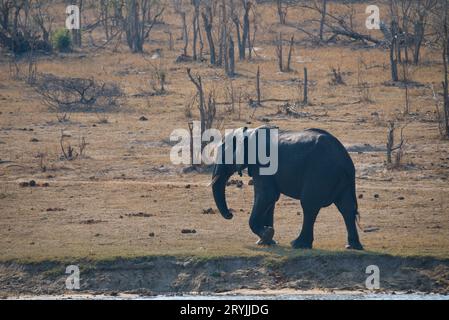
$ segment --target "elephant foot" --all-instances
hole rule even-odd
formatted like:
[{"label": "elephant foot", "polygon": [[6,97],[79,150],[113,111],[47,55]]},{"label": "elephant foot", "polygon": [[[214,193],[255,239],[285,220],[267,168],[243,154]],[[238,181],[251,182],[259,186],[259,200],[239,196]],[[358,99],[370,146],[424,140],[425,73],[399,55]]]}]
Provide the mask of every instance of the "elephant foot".
[{"label": "elephant foot", "polygon": [[259,239],[256,243],[257,245],[264,246],[272,246],[277,245],[277,242],[276,241],[272,239],[268,241],[265,241],[261,239]]},{"label": "elephant foot", "polygon": [[292,248],[297,249],[312,249],[312,243],[296,239],[297,240],[292,241],[291,244]]},{"label": "elephant foot", "polygon": [[364,249],[361,243],[352,243],[352,244],[350,243],[345,246],[346,249],[351,250],[364,250]]},{"label": "elephant foot", "polygon": [[273,240],[274,232],[274,228],[270,226],[265,226],[263,230],[259,236],[260,236],[260,240],[257,243],[257,244],[262,245],[272,245],[277,243]]}]

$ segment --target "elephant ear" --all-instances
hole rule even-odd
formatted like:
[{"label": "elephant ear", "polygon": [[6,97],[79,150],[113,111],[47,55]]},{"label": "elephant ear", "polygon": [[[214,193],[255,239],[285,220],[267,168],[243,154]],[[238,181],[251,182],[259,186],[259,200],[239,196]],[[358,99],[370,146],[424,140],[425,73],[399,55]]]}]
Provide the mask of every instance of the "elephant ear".
[{"label": "elephant ear", "polygon": [[[236,154],[238,149],[239,152],[243,152],[243,158],[244,156],[243,164],[235,164],[236,166],[236,170],[240,176],[242,176],[242,172],[248,165],[248,159],[247,155],[248,147],[248,132],[252,129],[248,129],[247,127],[241,127],[243,128],[236,129],[234,132],[234,139],[233,144],[235,147],[234,154]],[[241,145],[237,145],[235,135],[237,131],[240,135],[240,131],[243,135],[243,146]]]},{"label": "elephant ear", "polygon": [[[254,129],[250,129],[248,133],[248,140],[253,140],[252,143],[256,142],[255,159],[256,159],[255,163],[248,163],[248,173],[250,177],[259,174],[259,168],[264,165],[260,164],[258,156],[260,143],[264,143],[266,145],[265,152],[267,152],[267,150],[271,150],[270,130],[275,129],[279,130],[277,126],[268,125],[264,125]],[[260,135],[261,130],[266,130],[265,135],[265,141],[260,141]],[[249,151],[247,144],[246,150]]]}]

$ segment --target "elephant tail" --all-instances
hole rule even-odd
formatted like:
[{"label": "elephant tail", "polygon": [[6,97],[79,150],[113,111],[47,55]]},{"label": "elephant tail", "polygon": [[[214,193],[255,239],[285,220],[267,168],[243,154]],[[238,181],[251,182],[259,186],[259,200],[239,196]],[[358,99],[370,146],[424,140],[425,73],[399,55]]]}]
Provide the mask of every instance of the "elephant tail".
[{"label": "elephant tail", "polygon": [[348,153],[346,151],[346,154],[349,160],[343,170],[345,175],[346,184],[346,188],[350,187],[350,191],[353,199],[353,203],[355,207],[354,216],[355,214],[355,221],[358,228],[363,231],[364,230],[360,222],[361,221],[360,214],[358,208],[358,203],[357,199],[358,199],[356,192],[356,177],[355,168],[350,158]]},{"label": "elephant tail", "polygon": [[364,231],[364,229],[361,224],[361,219],[360,214],[358,208],[358,203],[357,199],[356,190],[355,176],[351,179],[352,183],[352,193],[354,201],[355,207],[355,220],[358,227],[361,231]]}]

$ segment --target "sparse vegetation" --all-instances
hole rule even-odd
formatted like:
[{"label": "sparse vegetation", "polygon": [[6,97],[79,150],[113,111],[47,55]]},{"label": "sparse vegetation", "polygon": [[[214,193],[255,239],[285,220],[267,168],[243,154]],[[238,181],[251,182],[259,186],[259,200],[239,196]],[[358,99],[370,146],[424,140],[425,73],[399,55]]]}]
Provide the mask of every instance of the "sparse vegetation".
[{"label": "sparse vegetation", "polygon": [[58,29],[52,36],[52,41],[53,47],[57,50],[61,52],[66,52],[71,50],[72,45],[72,41],[71,36],[69,31],[65,29]]},{"label": "sparse vegetation", "polygon": [[84,137],[80,137],[78,143],[78,145],[76,149],[72,146],[70,142],[66,142],[67,139],[72,137],[69,135],[65,134],[63,130],[61,130],[61,133],[59,142],[62,154],[61,159],[69,161],[73,161],[74,160],[83,158],[85,155],[85,150],[88,144],[86,142]]},{"label": "sparse vegetation", "polygon": [[[203,128],[254,128],[269,123],[285,130],[320,128],[330,131],[345,144],[356,166],[358,202],[363,226],[370,231],[360,234],[367,249],[378,254],[448,257],[449,237],[447,186],[449,179],[449,129],[447,1],[380,1],[382,30],[366,30],[365,23],[367,1],[256,1],[252,0],[170,1],[82,1],[82,23],[80,32],[64,31],[66,1],[0,1],[0,154],[1,210],[0,247],[3,260],[111,259],[118,256],[134,257],[143,255],[244,256],[290,257],[314,255],[345,254],[338,250],[344,245],[343,226],[334,206],[323,210],[327,218],[317,221],[316,228],[318,249],[308,253],[292,251],[288,245],[301,222],[296,203],[283,196],[277,204],[275,248],[258,248],[248,229],[248,220],[253,194],[249,176],[242,177],[241,187],[229,188],[227,197],[235,212],[233,225],[221,221],[217,214],[202,214],[204,208],[215,208],[209,189],[210,171],[185,171],[168,161],[172,144],[168,138],[174,129],[186,129],[189,122],[200,120]],[[61,32],[74,48],[68,53],[51,52],[55,32]],[[275,38],[283,34],[282,72]],[[21,188],[19,183],[33,181],[39,186],[49,182],[49,188]],[[145,212],[151,216],[128,218],[129,212]],[[189,234],[180,233],[184,229],[197,231]],[[26,13],[24,4],[34,3]],[[20,18],[13,24],[17,12]]]},{"label": "sparse vegetation", "polygon": [[[406,125],[402,126],[400,129],[400,140],[398,144],[395,144],[395,133],[396,125],[394,121],[388,121],[388,131],[386,149],[387,160],[386,162],[388,168],[399,168],[402,164],[402,160],[404,155],[405,143],[405,139],[403,133],[403,131]],[[394,162],[392,159],[394,156]]]},{"label": "sparse vegetation", "polygon": [[340,67],[336,68],[335,67],[331,67],[331,79],[330,84],[333,85],[344,85],[346,84],[344,80],[343,81],[343,76],[340,70]]}]

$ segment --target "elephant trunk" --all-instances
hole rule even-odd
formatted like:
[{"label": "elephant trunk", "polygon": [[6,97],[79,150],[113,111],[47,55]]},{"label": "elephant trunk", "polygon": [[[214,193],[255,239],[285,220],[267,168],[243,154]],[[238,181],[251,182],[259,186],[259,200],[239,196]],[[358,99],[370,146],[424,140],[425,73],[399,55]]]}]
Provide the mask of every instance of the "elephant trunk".
[{"label": "elephant trunk", "polygon": [[219,175],[221,176],[215,175],[212,181],[212,187],[214,200],[220,212],[225,219],[232,219],[233,215],[230,211],[227,205],[226,200],[225,190],[227,182],[229,178],[229,176],[223,175]]}]

